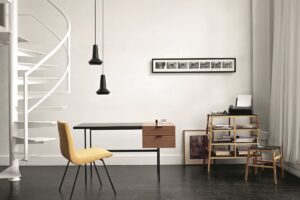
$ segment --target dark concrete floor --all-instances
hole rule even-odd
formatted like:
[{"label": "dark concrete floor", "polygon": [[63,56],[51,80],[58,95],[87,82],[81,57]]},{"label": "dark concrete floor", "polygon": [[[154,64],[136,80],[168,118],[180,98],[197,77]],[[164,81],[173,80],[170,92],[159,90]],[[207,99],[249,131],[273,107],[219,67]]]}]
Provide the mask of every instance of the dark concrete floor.
[{"label": "dark concrete floor", "polygon": [[[98,168],[104,184],[101,189],[95,175],[92,180],[88,179],[88,184],[85,188],[84,179],[84,170],[81,170],[73,198],[73,200],[94,200],[98,199],[109,200],[113,199],[118,200],[187,200],[202,199],[206,200],[215,199],[228,199],[233,200],[237,199],[266,200],[270,199],[300,200],[300,179],[288,173],[284,179],[278,179],[278,186],[273,185],[272,174],[268,169],[256,176],[250,173],[248,184],[244,180],[244,165],[214,165],[210,176],[207,175],[206,169],[200,166],[161,166],[161,183],[157,183],[156,166],[108,166],[109,170],[117,191],[117,195],[115,198],[109,183],[103,167]],[[75,177],[75,167],[70,168],[65,181],[62,194],[58,192],[59,184],[64,167],[22,167],[22,181],[13,183],[6,180],[0,180],[0,200],[59,200],[68,199],[73,181]]]}]

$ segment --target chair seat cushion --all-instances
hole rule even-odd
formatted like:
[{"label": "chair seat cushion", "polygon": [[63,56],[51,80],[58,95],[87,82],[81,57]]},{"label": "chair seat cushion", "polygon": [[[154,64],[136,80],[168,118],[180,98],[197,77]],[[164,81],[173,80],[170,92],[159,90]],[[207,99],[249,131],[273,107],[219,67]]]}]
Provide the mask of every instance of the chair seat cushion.
[{"label": "chair seat cushion", "polygon": [[71,159],[71,162],[77,165],[80,165],[89,163],[102,159],[107,158],[112,156],[112,153],[104,149],[100,148],[87,148],[89,149],[85,149],[77,150],[75,154],[76,155],[75,157]]}]

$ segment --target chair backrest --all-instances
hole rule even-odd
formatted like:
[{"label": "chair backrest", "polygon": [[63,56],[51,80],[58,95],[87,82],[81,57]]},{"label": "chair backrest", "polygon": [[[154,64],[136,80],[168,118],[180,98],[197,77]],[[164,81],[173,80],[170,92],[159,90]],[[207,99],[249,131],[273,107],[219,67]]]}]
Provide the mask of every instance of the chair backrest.
[{"label": "chair backrest", "polygon": [[68,123],[60,121],[57,122],[57,123],[60,140],[60,149],[63,156],[70,161],[72,161],[75,156],[76,156],[74,144],[73,138]]}]

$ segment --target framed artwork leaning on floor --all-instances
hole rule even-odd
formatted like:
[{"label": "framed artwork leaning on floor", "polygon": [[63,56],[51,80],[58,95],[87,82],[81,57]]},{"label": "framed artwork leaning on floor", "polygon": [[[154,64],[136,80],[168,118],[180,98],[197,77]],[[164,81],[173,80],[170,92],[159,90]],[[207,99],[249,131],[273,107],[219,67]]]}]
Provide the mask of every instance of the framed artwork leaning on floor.
[{"label": "framed artwork leaning on floor", "polygon": [[207,139],[206,130],[185,130],[183,131],[184,135],[185,153],[185,163],[186,165],[199,164],[205,164],[205,159],[207,159],[207,149],[206,151],[207,145]]}]

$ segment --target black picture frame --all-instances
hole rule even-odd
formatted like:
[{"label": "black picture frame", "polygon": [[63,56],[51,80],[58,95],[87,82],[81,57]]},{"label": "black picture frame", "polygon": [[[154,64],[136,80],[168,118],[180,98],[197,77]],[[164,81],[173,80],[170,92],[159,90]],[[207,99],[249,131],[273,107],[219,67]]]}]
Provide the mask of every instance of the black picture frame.
[{"label": "black picture frame", "polygon": [[152,73],[232,73],[236,72],[236,58],[153,58],[152,61]]}]

